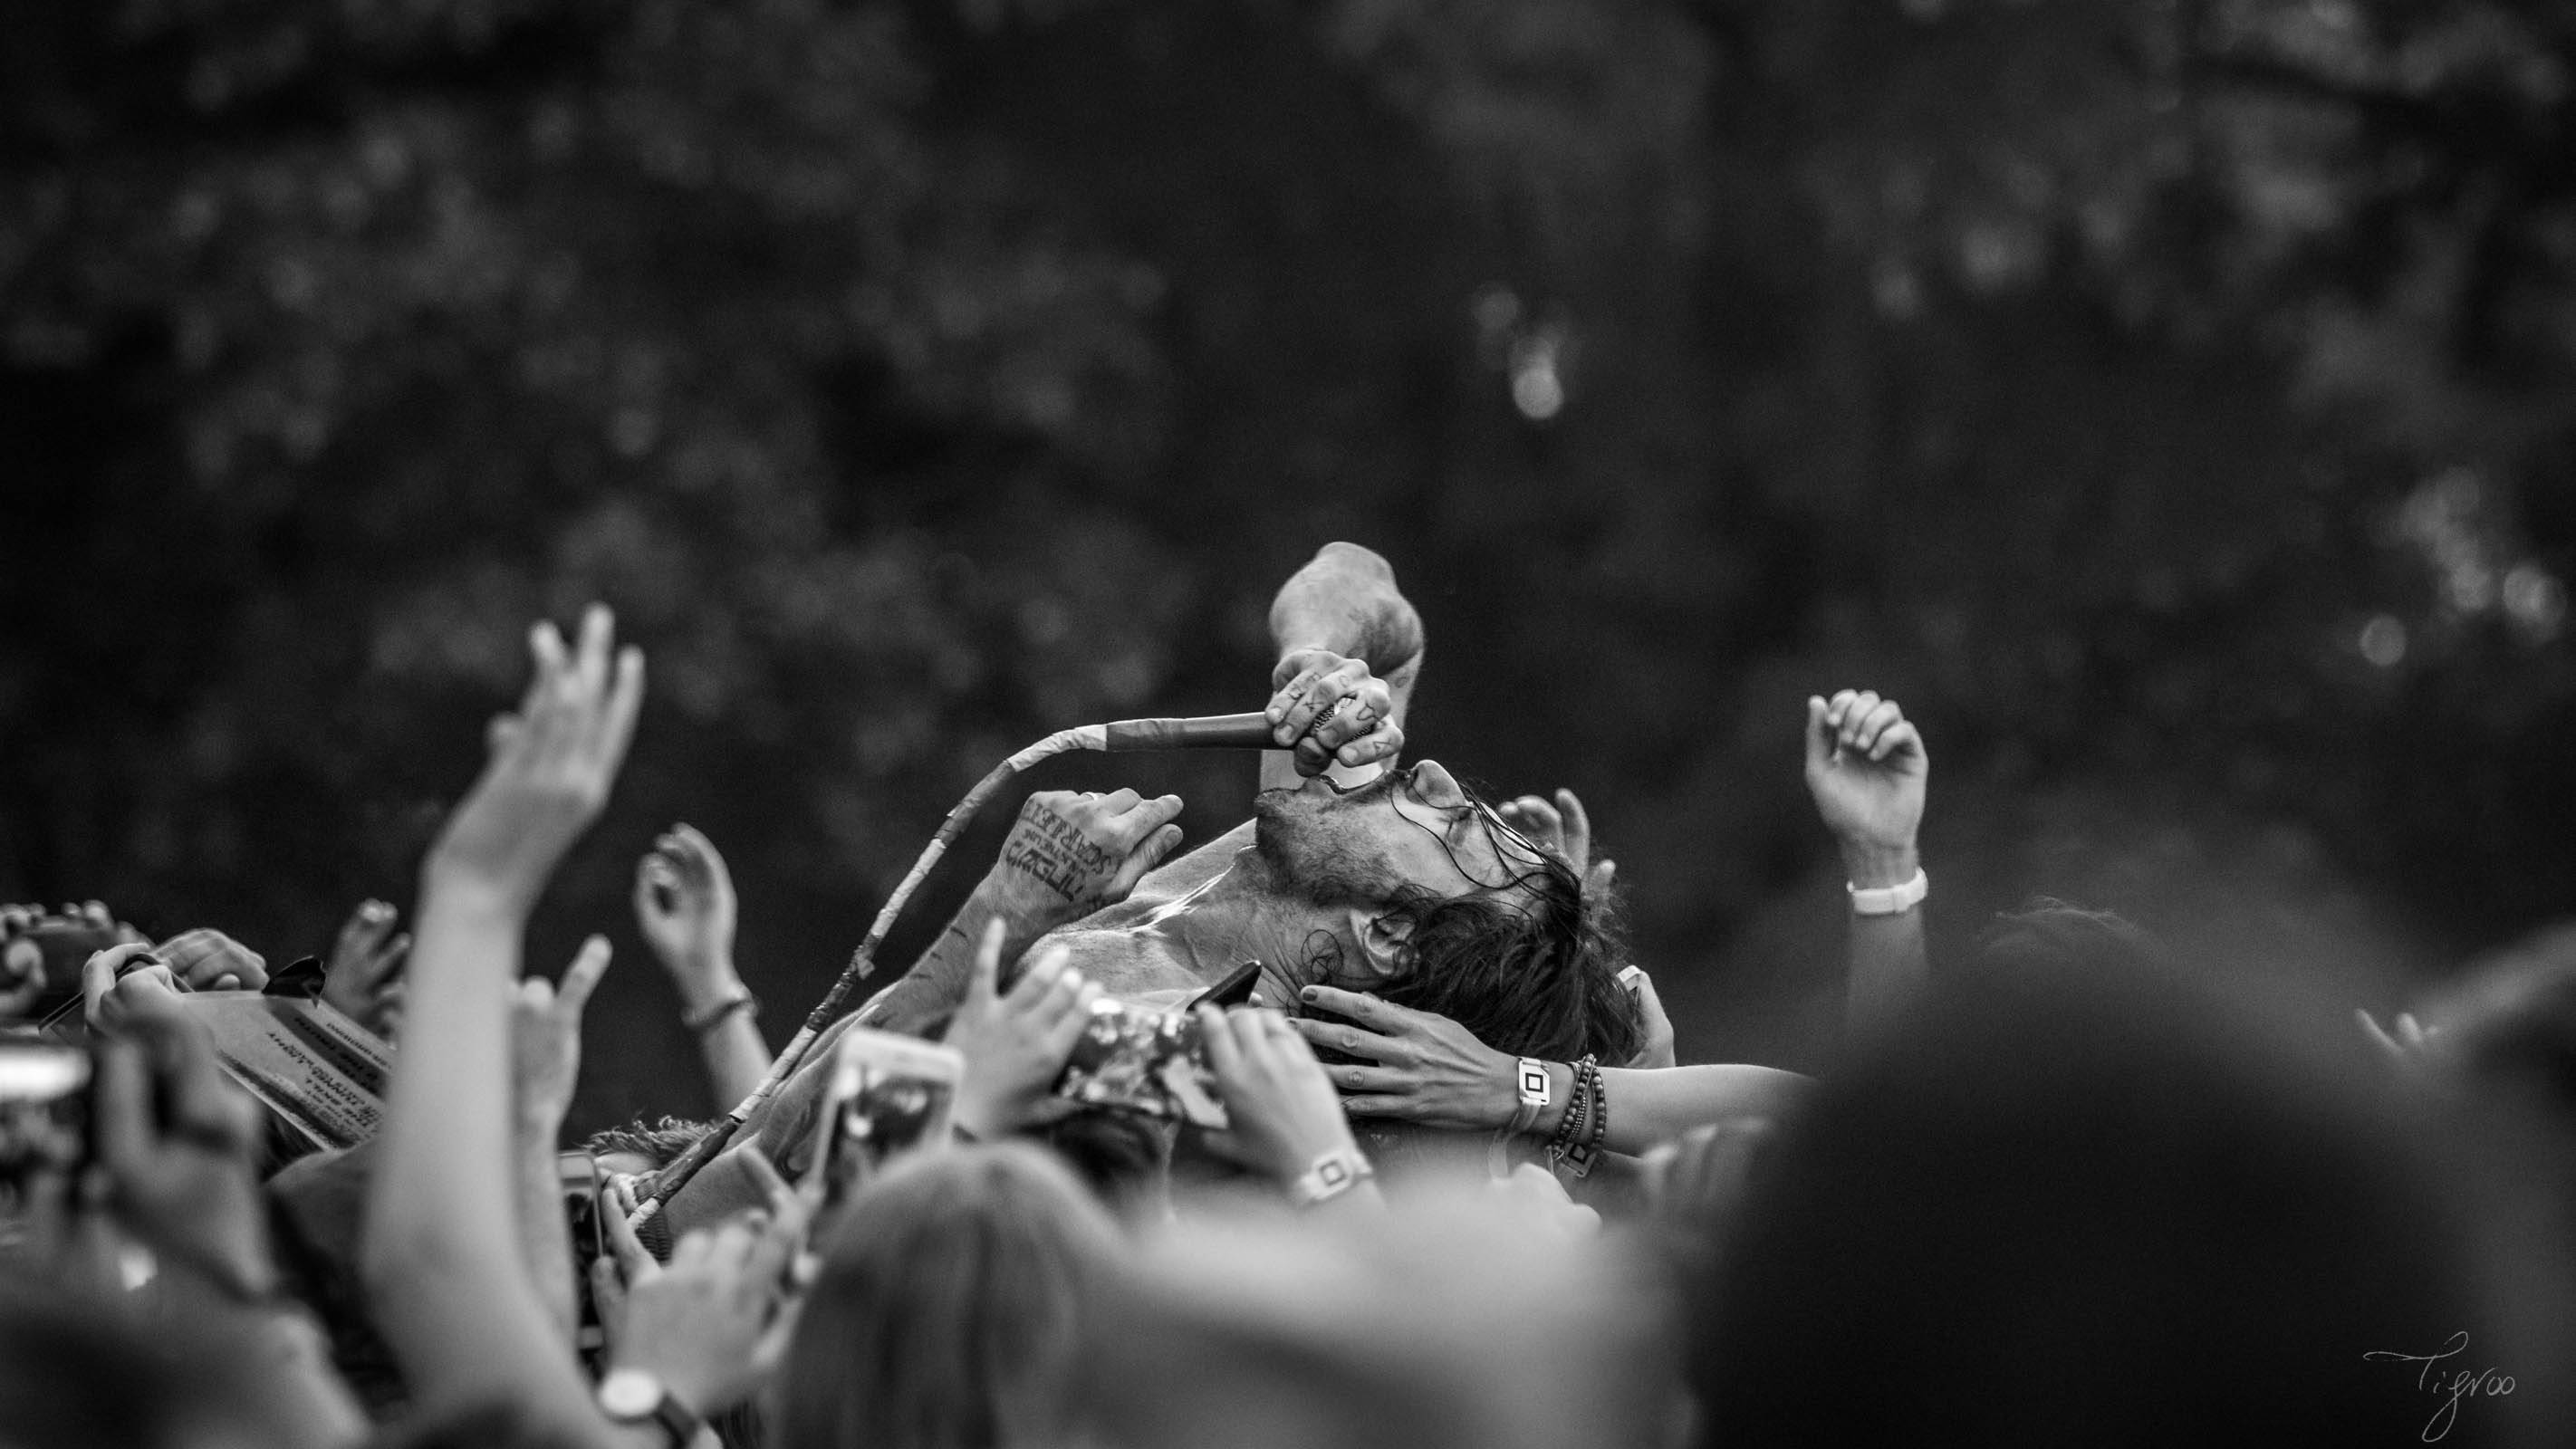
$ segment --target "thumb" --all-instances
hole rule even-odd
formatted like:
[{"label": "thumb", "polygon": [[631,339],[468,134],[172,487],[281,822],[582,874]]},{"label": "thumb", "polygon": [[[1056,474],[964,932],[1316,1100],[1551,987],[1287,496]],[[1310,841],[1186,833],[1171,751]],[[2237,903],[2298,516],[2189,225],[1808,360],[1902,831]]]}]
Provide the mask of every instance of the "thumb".
[{"label": "thumb", "polygon": [[965,1004],[970,1008],[989,1006],[995,997],[1001,952],[1006,931],[1003,919],[998,914],[987,921],[978,941],[968,980]]},{"label": "thumb", "polygon": [[1831,733],[1826,727],[1827,702],[1821,696],[1810,696],[1806,705],[1807,715],[1804,742],[1806,767],[1811,774],[1822,770],[1830,763],[1834,747]]}]

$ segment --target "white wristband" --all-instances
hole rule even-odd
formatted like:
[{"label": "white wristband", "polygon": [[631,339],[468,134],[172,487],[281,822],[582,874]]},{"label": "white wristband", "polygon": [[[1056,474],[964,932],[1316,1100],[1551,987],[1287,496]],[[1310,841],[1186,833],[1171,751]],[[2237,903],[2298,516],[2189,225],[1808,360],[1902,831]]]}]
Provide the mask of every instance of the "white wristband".
[{"label": "white wristband", "polygon": [[1902,914],[1919,905],[1928,895],[1928,875],[1919,867],[1911,879],[1894,887],[1865,889],[1847,884],[1852,911],[1859,916],[1886,916]]},{"label": "white wristband", "polygon": [[1355,1150],[1337,1147],[1318,1156],[1303,1175],[1290,1186],[1289,1194],[1292,1205],[1301,1209],[1312,1207],[1335,1198],[1374,1174],[1371,1165]]},{"label": "white wristband", "polygon": [[1552,1081],[1544,1062],[1534,1058],[1522,1057],[1516,1063],[1517,1097],[1514,1114],[1506,1130],[1506,1136],[1515,1136],[1530,1130],[1552,1098]]}]

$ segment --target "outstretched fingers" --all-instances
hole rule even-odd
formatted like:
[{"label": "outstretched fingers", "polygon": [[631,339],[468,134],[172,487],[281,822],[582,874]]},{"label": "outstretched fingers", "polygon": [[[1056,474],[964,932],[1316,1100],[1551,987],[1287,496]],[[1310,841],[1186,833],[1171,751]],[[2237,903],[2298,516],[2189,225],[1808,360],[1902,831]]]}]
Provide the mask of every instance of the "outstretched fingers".
[{"label": "outstretched fingers", "polygon": [[556,991],[556,1001],[560,1008],[578,1017],[610,964],[612,956],[612,946],[605,936],[593,934],[584,940],[574,960],[566,970]]},{"label": "outstretched fingers", "polygon": [[[976,1009],[993,1000],[996,994],[1001,952],[1006,932],[1005,921],[997,915],[988,920],[979,935],[970,970],[964,1001],[969,1009]],[[1027,973],[1012,991],[1015,998],[1027,984]]]}]

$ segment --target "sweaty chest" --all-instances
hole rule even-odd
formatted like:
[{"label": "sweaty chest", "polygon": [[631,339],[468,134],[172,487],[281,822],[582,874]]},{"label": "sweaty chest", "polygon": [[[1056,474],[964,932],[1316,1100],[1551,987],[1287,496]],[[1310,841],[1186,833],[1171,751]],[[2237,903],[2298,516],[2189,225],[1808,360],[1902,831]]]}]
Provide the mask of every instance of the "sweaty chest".
[{"label": "sweaty chest", "polygon": [[1202,991],[1208,984],[1187,961],[1154,937],[1125,929],[1099,929],[1087,923],[1053,932],[1044,940],[1047,947],[1062,945],[1071,953],[1070,965],[1109,994],[1141,1005],[1166,1006]]}]

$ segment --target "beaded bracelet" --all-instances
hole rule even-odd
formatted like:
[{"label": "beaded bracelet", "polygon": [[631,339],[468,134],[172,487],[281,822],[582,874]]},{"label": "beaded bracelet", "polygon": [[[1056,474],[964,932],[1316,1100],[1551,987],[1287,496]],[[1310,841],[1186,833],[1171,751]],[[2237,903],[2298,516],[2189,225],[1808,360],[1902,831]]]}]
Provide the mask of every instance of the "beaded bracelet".
[{"label": "beaded bracelet", "polygon": [[1590,1144],[1596,1151],[1605,1145],[1609,1120],[1609,1111],[1606,1095],[1606,1084],[1597,1066],[1592,1075],[1592,1084],[1595,1109]]},{"label": "beaded bracelet", "polygon": [[1596,1164],[1607,1129],[1607,1109],[1606,1094],[1596,1059],[1588,1056],[1578,1067],[1577,1095],[1581,1110],[1579,1119],[1569,1113],[1572,1130],[1564,1133],[1563,1140],[1550,1143],[1552,1165],[1561,1166],[1578,1179],[1585,1178]]},{"label": "beaded bracelet", "polygon": [[1560,1163],[1582,1142],[1598,1095],[1596,1058],[1589,1054],[1572,1065],[1575,1079],[1566,1114],[1560,1121],[1547,1146],[1551,1163]]}]

